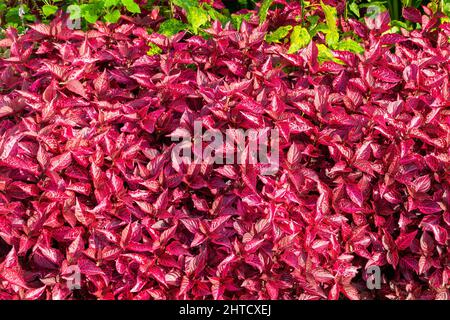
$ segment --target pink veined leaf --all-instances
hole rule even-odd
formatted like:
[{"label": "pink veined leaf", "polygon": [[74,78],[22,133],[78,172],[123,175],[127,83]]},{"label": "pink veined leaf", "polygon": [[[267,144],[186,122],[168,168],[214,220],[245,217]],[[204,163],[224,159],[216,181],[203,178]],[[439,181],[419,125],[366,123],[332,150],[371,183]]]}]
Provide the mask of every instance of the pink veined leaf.
[{"label": "pink veined leaf", "polygon": [[167,286],[165,275],[162,268],[155,266],[150,266],[146,271],[149,275],[156,279],[157,281],[165,286]]},{"label": "pink veined leaf", "polygon": [[209,232],[212,233],[216,232],[233,216],[229,215],[225,215],[216,218],[212,221],[209,227]]},{"label": "pink veined leaf", "polygon": [[395,241],[396,245],[399,250],[404,250],[408,248],[411,244],[413,240],[414,240],[416,236],[418,231],[416,230],[417,231],[412,231],[414,232],[400,234]]},{"label": "pink veined leaf", "polygon": [[95,89],[98,94],[105,94],[105,92],[109,89],[108,76],[106,69],[93,81],[94,87]]},{"label": "pink veined leaf", "polygon": [[[49,63],[44,62],[48,70],[60,80],[65,80],[67,71],[67,67],[62,66],[60,65]],[[54,91],[55,88],[56,90],[56,84],[54,83],[52,83],[50,88],[53,89],[52,91]],[[49,93],[47,90],[43,93]],[[45,94],[44,97],[45,99]]]},{"label": "pink veined leaf", "polygon": [[265,240],[266,239],[253,239],[246,243],[244,249],[245,247],[245,251],[249,253],[252,253],[256,251],[261,247]]},{"label": "pink veined leaf", "polygon": [[405,19],[415,23],[421,23],[422,21],[422,16],[419,10],[415,8],[411,7],[406,7],[402,9],[402,14]]},{"label": "pink veined leaf", "polygon": [[330,282],[334,280],[334,276],[328,271],[324,269],[319,268],[315,268],[312,272],[313,275],[315,279],[316,280],[321,283],[326,283]]},{"label": "pink veined leaf", "polygon": [[441,245],[445,245],[447,242],[448,237],[448,233],[446,229],[438,225],[431,224],[427,224],[427,229],[432,232],[433,232],[435,241]]},{"label": "pink veined leaf", "polygon": [[433,238],[432,238],[428,232],[423,232],[423,233],[420,239],[420,247],[423,252],[427,253],[431,252],[434,248],[435,246]]},{"label": "pink veined leaf", "polygon": [[[429,7],[402,9],[410,28],[392,34],[389,13],[366,11],[362,20],[344,18],[345,1],[324,1],[338,12],[337,33],[357,35],[362,54],[323,47],[321,33],[296,53],[288,55],[285,41],[269,43],[268,39],[281,26],[296,26],[295,16],[302,10],[300,1],[281,2],[269,8],[266,22],[242,21],[240,29],[218,22],[200,27],[209,37],[182,32],[170,37],[156,33],[149,34],[146,29],[165,24],[164,6],[151,8],[146,16],[122,16],[118,24],[96,24],[88,31],[69,29],[65,15],[56,14],[47,24],[35,23],[22,33],[9,27],[0,43],[7,55],[0,62],[0,299],[92,299],[115,300],[165,299],[201,300],[208,299],[246,300],[271,299],[447,299],[449,276],[447,247],[450,223],[449,202],[450,137],[448,60],[450,25]],[[380,266],[382,273],[382,290],[369,291],[360,267]],[[211,148],[210,156],[195,165],[191,155],[201,155],[211,141],[204,139],[211,131],[229,140]],[[70,268],[80,268],[82,290],[70,290],[67,283]],[[184,145],[185,162],[174,161],[173,150]],[[313,8],[319,25],[327,22],[321,5]],[[176,19],[185,21],[189,12],[176,8]],[[262,163],[262,148],[269,149],[270,164]],[[211,161],[228,151],[229,162]],[[259,139],[277,129],[280,138]],[[216,10],[223,10],[221,1],[209,1]],[[162,52],[151,55],[149,43]],[[194,136],[200,122],[202,139]],[[247,12],[256,17],[259,5]],[[201,148],[192,148],[201,139]],[[250,147],[255,141],[258,153]]]},{"label": "pink veined leaf", "polygon": [[88,97],[85,89],[83,85],[79,80],[73,79],[71,80],[69,80],[65,85],[66,88],[72,92],[86,99],[88,99]]},{"label": "pink veined leaf", "polygon": [[162,192],[157,199],[154,205],[156,210],[160,211],[166,209],[166,208],[168,204],[168,190],[166,190]]},{"label": "pink veined leaf", "polygon": [[187,257],[186,259],[186,263],[185,270],[187,275],[192,275],[196,277],[202,272],[205,266],[206,262],[206,250],[202,250],[197,256],[193,257]]},{"label": "pink veined leaf", "polygon": [[301,155],[300,150],[298,145],[294,143],[291,146],[289,149],[287,156],[287,161],[292,165],[296,164],[300,161],[301,157]]},{"label": "pink veined leaf", "polygon": [[51,159],[49,165],[49,170],[53,171],[58,172],[66,168],[70,165],[72,161],[72,157],[70,152],[67,152],[62,154]]},{"label": "pink veined leaf", "polygon": [[46,286],[42,286],[42,287],[34,289],[28,290],[25,295],[24,298],[24,299],[29,300],[36,300],[40,298],[45,291],[46,290]]},{"label": "pink veined leaf", "polygon": [[82,258],[78,260],[78,265],[81,273],[87,275],[104,275],[104,273],[102,269],[97,266],[94,262],[90,260],[85,258]]},{"label": "pink veined leaf", "polygon": [[0,265],[0,278],[5,280],[10,283],[26,289],[30,289],[24,278],[24,271],[19,264],[16,251],[14,247],[13,247],[6,256],[2,263]]},{"label": "pink veined leaf", "polygon": [[426,192],[430,189],[431,185],[431,181],[429,176],[427,175],[416,178],[415,181],[414,179],[413,185],[416,192]]},{"label": "pink veined leaf", "polygon": [[341,286],[341,290],[342,292],[348,299],[353,300],[360,300],[360,297],[358,291],[355,287],[350,284],[344,284]]},{"label": "pink veined leaf", "polygon": [[399,75],[390,69],[389,69],[385,67],[381,67],[379,68],[374,70],[373,72],[373,76],[378,79],[385,82],[392,83],[397,83],[401,81],[402,79]]},{"label": "pink veined leaf", "polygon": [[346,190],[349,197],[352,201],[360,207],[362,207],[363,206],[363,202],[364,200],[362,192],[358,186],[359,185],[351,184],[346,184]]},{"label": "pink veined leaf", "polygon": [[210,282],[212,283],[211,288],[211,292],[214,300],[222,300],[223,298],[223,294],[225,291],[224,285],[222,284],[221,284],[220,280],[214,279],[215,278],[210,278]]},{"label": "pink veined leaf", "polygon": [[203,199],[199,198],[194,194],[192,198],[193,203],[195,208],[200,211],[207,212],[209,209],[207,201]]},{"label": "pink veined leaf", "polygon": [[35,25],[30,25],[30,29],[31,28],[41,34],[44,35],[48,36],[52,34],[51,29],[52,28],[48,25],[42,24],[33,24]]},{"label": "pink veined leaf", "polygon": [[21,287],[26,289],[30,289],[23,277],[23,273],[19,270],[11,268],[5,269],[7,268],[3,268],[0,273],[0,278],[2,278],[10,283]]},{"label": "pink veined leaf", "polygon": [[420,212],[421,212],[424,214],[434,214],[442,211],[442,209],[440,205],[438,203],[431,200],[423,200],[425,201],[421,201],[417,206]]}]

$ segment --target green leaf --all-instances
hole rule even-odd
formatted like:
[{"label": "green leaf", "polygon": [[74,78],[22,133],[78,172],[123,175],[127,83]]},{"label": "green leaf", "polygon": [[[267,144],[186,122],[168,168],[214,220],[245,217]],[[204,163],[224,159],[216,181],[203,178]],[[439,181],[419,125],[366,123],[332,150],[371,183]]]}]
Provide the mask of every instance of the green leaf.
[{"label": "green leaf", "polygon": [[246,8],[248,5],[248,0],[238,0],[238,2],[241,8]]},{"label": "green leaf", "polygon": [[119,3],[119,0],[104,0],[103,3],[104,8],[109,8],[115,6]]},{"label": "green leaf", "polygon": [[[391,26],[394,27],[402,28],[406,30],[410,30],[411,29],[406,22],[397,20],[393,20],[392,22],[391,20]],[[396,30],[395,32],[397,32]],[[391,33],[393,33],[392,31]]]},{"label": "green leaf", "polygon": [[229,18],[223,14],[213,8],[207,4],[205,4],[205,8],[207,8],[207,12],[209,16],[210,16],[212,20],[217,20],[221,22],[222,24],[226,24],[229,20]]},{"label": "green leaf", "polygon": [[321,1],[321,6],[325,15],[327,25],[330,31],[338,31],[337,28],[337,12],[336,8],[325,4]]},{"label": "green leaf", "polygon": [[89,23],[95,23],[98,19],[98,15],[88,12],[83,14],[82,13],[83,18]]},{"label": "green leaf", "polygon": [[205,24],[209,21],[209,17],[206,11],[203,9],[199,7],[190,7],[187,12],[187,19],[190,24],[192,28],[194,33],[197,34],[199,27]]},{"label": "green leaf", "polygon": [[349,6],[350,11],[354,14],[359,18],[360,18],[360,14],[359,7],[355,2],[352,2]]},{"label": "green leaf", "polygon": [[443,12],[448,16],[450,16],[450,2],[447,3],[446,2],[443,8]]},{"label": "green leaf", "polygon": [[162,49],[156,45],[152,43],[149,44],[150,48],[147,52],[147,55],[152,56],[152,55],[156,55],[162,53]]},{"label": "green leaf", "polygon": [[312,28],[316,26],[319,20],[319,16],[315,15],[311,15],[313,16],[309,16],[306,18],[309,23],[310,21],[310,28]]},{"label": "green leaf", "polygon": [[317,44],[318,52],[318,59],[319,63],[322,63],[328,61],[332,61],[339,64],[345,64],[344,62],[340,60],[335,57],[334,56],[332,52],[328,47],[323,44]]},{"label": "green leaf", "polygon": [[58,7],[57,6],[49,5],[43,5],[42,8],[43,14],[47,17],[54,14],[58,9]]},{"label": "green leaf", "polygon": [[259,15],[259,22],[262,23],[266,20],[267,14],[270,7],[273,1],[274,0],[263,0],[263,1],[260,8],[258,15]]},{"label": "green leaf", "polygon": [[246,13],[248,14],[233,14],[231,15],[231,19],[232,23],[236,29],[236,30],[240,30],[241,25],[244,20],[249,21],[249,20],[251,17],[251,13]]},{"label": "green leaf", "polygon": [[25,14],[23,18],[24,18],[25,21],[33,22],[36,21],[36,16],[35,16],[32,14]]},{"label": "green leaf", "polygon": [[327,33],[326,31],[326,44],[331,47],[334,48],[339,42],[339,34],[337,31],[333,30],[331,32],[329,29]]},{"label": "green leaf", "polygon": [[105,21],[111,23],[115,23],[120,19],[121,15],[120,11],[116,9],[116,10],[113,11],[109,13],[104,16]]},{"label": "green leaf", "polygon": [[359,53],[360,54],[364,53],[364,49],[360,44],[355,41],[351,39],[346,39],[339,42],[336,48],[337,50],[348,51],[355,53]]},{"label": "green leaf", "polygon": [[329,31],[328,26],[323,23],[319,23],[318,25],[311,29],[310,29],[309,33],[310,32],[311,37],[314,37],[318,32],[322,32],[325,33]]},{"label": "green leaf", "polygon": [[80,4],[81,12],[81,16],[89,23],[95,23],[98,19],[98,11],[97,7],[93,4],[82,4],[81,6]]},{"label": "green leaf", "polygon": [[294,53],[303,48],[307,46],[311,40],[310,33],[309,35],[308,30],[300,26],[295,26],[291,34],[290,39],[290,46],[288,52],[290,54]]},{"label": "green leaf", "polygon": [[22,22],[19,16],[19,7],[13,7],[8,10],[5,16],[5,19],[8,24],[17,23],[17,24]]},{"label": "green leaf", "polygon": [[172,0],[172,2],[173,4],[178,6],[186,10],[186,12],[189,8],[194,7],[199,7],[199,3],[198,0]]},{"label": "green leaf", "polygon": [[184,23],[176,19],[170,19],[166,20],[162,23],[161,24],[159,28],[158,33],[168,36],[170,36],[174,35],[183,30],[186,30],[188,26]]},{"label": "green leaf", "polygon": [[276,30],[266,35],[265,40],[269,43],[278,43],[288,35],[290,30],[292,29],[292,26],[290,25],[286,25],[288,26],[284,26],[280,27]]},{"label": "green leaf", "polygon": [[122,3],[126,8],[129,12],[134,13],[141,13],[140,7],[132,0],[121,0]]}]

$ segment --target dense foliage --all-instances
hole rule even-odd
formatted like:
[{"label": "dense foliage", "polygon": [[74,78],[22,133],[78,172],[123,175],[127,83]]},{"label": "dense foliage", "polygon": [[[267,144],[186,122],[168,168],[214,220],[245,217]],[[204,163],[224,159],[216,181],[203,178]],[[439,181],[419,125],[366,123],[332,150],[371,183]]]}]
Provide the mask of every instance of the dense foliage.
[{"label": "dense foliage", "polygon": [[[220,0],[198,7],[196,1],[172,1],[173,8],[151,7],[142,15],[124,16],[116,25],[99,21],[84,30],[70,29],[66,15],[57,14],[48,24],[34,23],[22,34],[9,27],[0,43],[4,56],[0,61],[0,299],[442,299],[449,299],[450,163],[450,24],[441,11],[428,7],[402,9],[404,22],[392,22],[388,11],[366,12],[364,8],[350,16],[347,8],[332,1],[312,2],[263,1],[246,10],[225,13]],[[171,136],[181,129],[192,131],[194,121],[202,121],[204,129],[251,128],[277,128],[280,133],[280,168],[275,175],[262,175],[263,165],[231,164],[173,165]],[[382,282],[380,290],[368,290],[366,269],[373,265],[381,267]],[[75,265],[82,275],[81,289],[71,290],[65,284]],[[224,15],[233,20],[220,22]]]}]

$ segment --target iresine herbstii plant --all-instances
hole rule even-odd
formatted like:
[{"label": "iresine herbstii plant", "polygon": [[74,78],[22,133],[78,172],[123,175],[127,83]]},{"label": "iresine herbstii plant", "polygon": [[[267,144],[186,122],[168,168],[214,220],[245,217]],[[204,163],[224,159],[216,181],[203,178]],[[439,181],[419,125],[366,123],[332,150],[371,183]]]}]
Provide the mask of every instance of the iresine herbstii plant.
[{"label": "iresine herbstii plant", "polygon": [[[74,30],[60,11],[50,23],[34,23],[22,34],[10,27],[0,42],[3,57],[0,61],[0,299],[399,299],[449,299],[450,165],[450,92],[449,88],[450,24],[439,10],[412,7],[403,9],[405,24],[392,22],[388,11],[360,9],[361,17],[352,16],[340,2],[327,1],[258,3],[254,11],[234,12],[239,18],[233,24],[210,18],[197,20],[191,10],[173,3],[173,10],[153,7],[143,15],[124,16],[117,25],[100,22]],[[218,1],[206,3],[220,13]],[[261,8],[268,8],[262,20]]]},{"label": "iresine herbstii plant", "polygon": [[[172,163],[175,170],[179,171],[181,165],[202,164],[225,164],[229,165],[236,164],[247,164],[252,165],[259,164],[265,166],[261,171],[261,175],[272,175],[276,174],[279,168],[279,130],[267,128],[255,129],[250,128],[245,131],[242,129],[227,129],[225,133],[225,139],[222,131],[215,129],[210,129],[202,132],[203,121],[194,121],[194,129],[193,135],[186,129],[175,130],[171,135],[172,141],[178,141],[182,139],[180,143],[176,144],[172,151]],[[203,142],[210,142],[205,147]]]}]

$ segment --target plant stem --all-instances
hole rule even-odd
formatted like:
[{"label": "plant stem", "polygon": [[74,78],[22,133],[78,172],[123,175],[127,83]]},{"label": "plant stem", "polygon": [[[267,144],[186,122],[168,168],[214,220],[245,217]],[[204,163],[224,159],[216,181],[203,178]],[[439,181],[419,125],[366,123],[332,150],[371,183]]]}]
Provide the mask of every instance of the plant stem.
[{"label": "plant stem", "polygon": [[303,22],[304,18],[304,0],[301,0],[301,26],[303,26],[304,20]]}]

